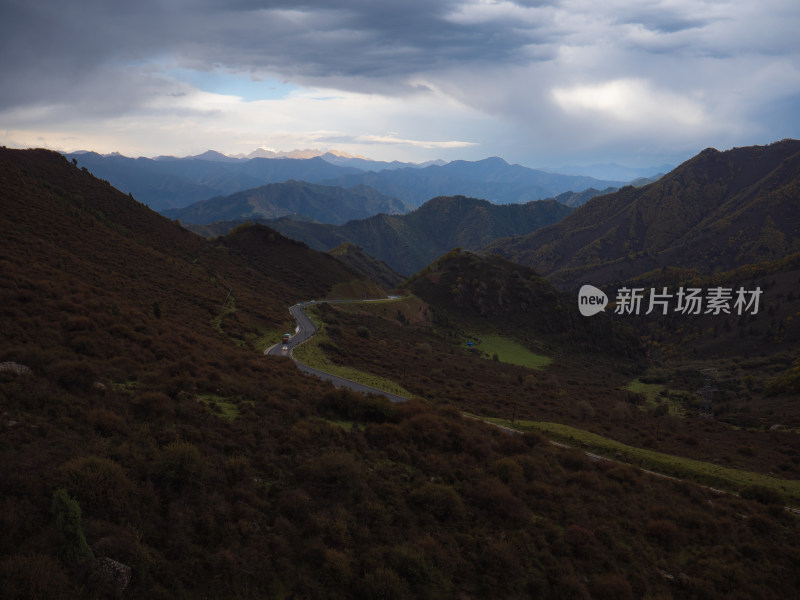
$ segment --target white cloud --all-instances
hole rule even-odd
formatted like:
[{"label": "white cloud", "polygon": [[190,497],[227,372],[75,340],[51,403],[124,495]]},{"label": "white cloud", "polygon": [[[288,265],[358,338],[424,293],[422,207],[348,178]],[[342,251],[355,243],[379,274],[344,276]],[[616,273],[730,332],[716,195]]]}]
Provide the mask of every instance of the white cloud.
[{"label": "white cloud", "polygon": [[462,148],[479,145],[475,142],[455,141],[428,141],[404,139],[389,135],[361,135],[356,137],[354,141],[361,143],[376,144],[402,145],[428,149],[435,148],[447,149],[458,148]]},{"label": "white cloud", "polygon": [[565,112],[575,114],[580,117],[606,118],[640,127],[658,123],[658,129],[675,127],[696,127],[707,121],[708,117],[701,104],[696,100],[669,91],[657,90],[647,81],[632,79],[619,79],[598,84],[578,85],[566,88],[557,87],[552,90],[553,97],[557,103]]}]

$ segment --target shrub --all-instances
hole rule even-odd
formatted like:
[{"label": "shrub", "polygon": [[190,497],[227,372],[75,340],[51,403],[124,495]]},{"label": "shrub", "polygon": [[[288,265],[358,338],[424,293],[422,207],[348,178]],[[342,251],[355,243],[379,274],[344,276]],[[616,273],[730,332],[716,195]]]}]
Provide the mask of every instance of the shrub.
[{"label": "shrub", "polygon": [[666,519],[656,519],[648,521],[647,526],[647,533],[656,540],[666,547],[672,547],[676,544],[681,541],[682,536],[681,532],[677,526],[672,520]]},{"label": "shrub", "polygon": [[466,510],[460,496],[455,489],[449,486],[440,484],[427,483],[409,493],[409,499],[410,503],[430,513],[439,521],[460,520],[466,515]]},{"label": "shrub", "polygon": [[591,589],[594,598],[601,600],[624,600],[633,598],[633,592],[630,584],[624,576],[620,574],[610,573],[598,575],[592,582]]},{"label": "shrub", "polygon": [[165,447],[162,451],[156,465],[155,478],[167,488],[177,491],[191,485],[195,485],[201,482],[207,473],[207,466],[205,458],[197,447],[190,443],[182,442],[174,442]]},{"label": "shrub", "polygon": [[366,574],[360,583],[362,593],[359,597],[386,600],[407,598],[407,587],[404,581],[391,569],[383,567],[378,568]]},{"label": "shrub", "polygon": [[60,360],[51,367],[50,371],[57,383],[66,388],[73,391],[84,390],[89,389],[98,378],[97,374],[91,364],[85,361],[67,360]]},{"label": "shrub", "polygon": [[753,500],[765,505],[785,505],[785,500],[780,493],[775,490],[764,486],[755,485],[744,488],[739,495],[744,499]]},{"label": "shrub", "polygon": [[50,556],[38,554],[27,556],[14,556],[3,559],[0,563],[0,597],[18,600],[39,600],[44,599],[53,600],[74,597],[69,591],[67,576],[59,562]]},{"label": "shrub", "polygon": [[507,485],[524,479],[523,469],[514,459],[507,457],[496,460],[492,465],[490,469],[490,473],[496,476]]},{"label": "shrub", "polygon": [[70,496],[65,489],[61,488],[54,493],[51,505],[51,513],[62,538],[61,555],[70,562],[81,563],[93,560],[94,556],[86,540],[81,524],[81,510],[77,501]]},{"label": "shrub", "polygon": [[120,465],[112,460],[95,456],[72,459],[60,467],[61,478],[67,490],[73,493],[92,517],[100,517],[112,519],[124,513],[127,501],[135,491],[135,486],[128,478]]}]

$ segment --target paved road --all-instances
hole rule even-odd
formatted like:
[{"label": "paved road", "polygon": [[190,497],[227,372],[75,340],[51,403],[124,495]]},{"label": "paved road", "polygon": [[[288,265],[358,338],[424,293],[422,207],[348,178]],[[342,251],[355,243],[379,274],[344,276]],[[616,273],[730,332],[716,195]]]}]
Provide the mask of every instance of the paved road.
[{"label": "paved road", "polygon": [[297,331],[286,344],[279,343],[266,350],[265,354],[275,356],[288,355],[297,365],[300,370],[307,374],[313,375],[325,380],[332,382],[335,387],[342,387],[363,393],[371,393],[386,396],[391,402],[405,402],[407,398],[387,392],[313,368],[298,361],[293,354],[293,349],[313,336],[317,329],[302,307],[316,302],[308,302],[295,305],[289,308],[289,312],[297,322]]},{"label": "paved road", "polygon": [[[337,387],[345,387],[359,392],[383,395],[393,402],[405,402],[407,398],[376,389],[362,384],[315,369],[298,361],[292,354],[294,347],[304,342],[314,335],[316,328],[312,321],[303,311],[302,307],[316,302],[306,302],[290,307],[289,311],[298,323],[297,331],[286,346],[289,351],[283,352],[284,344],[277,344],[266,350],[264,354],[279,356],[288,354],[301,370],[306,373],[330,381]],[[584,451],[591,460],[612,462],[634,467],[651,475],[691,483],[715,492],[723,494],[737,494],[707,486],[688,480],[684,480],[660,473],[643,469],[637,465]],[[499,428],[510,434],[521,434],[521,431],[485,421],[484,422]],[[549,440],[552,445],[563,448],[574,448],[555,441]],[[786,506],[786,510],[800,517],[800,510]],[[461,416],[476,420],[483,420],[467,414]]]}]

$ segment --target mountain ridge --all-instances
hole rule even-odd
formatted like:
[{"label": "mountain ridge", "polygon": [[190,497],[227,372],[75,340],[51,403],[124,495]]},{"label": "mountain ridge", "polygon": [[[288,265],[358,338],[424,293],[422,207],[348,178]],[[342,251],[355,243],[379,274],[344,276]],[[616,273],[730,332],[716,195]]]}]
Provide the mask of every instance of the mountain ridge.
[{"label": "mountain ridge", "polygon": [[347,187],[361,183],[404,201],[413,206],[419,206],[432,197],[460,195],[483,198],[498,204],[520,203],[549,198],[568,191],[579,192],[592,187],[600,189],[623,186],[624,182],[598,180],[590,177],[562,175],[510,164],[498,156],[475,161],[456,160],[443,165],[431,165],[427,167],[410,169],[406,168],[347,175],[324,182]]},{"label": "mountain ridge", "polygon": [[358,159],[334,159],[317,156],[305,159],[285,158],[254,158],[247,160],[219,160],[216,152],[210,151],[202,155],[181,159],[170,157],[151,159],[142,157],[133,159],[119,155],[103,156],[94,152],[73,153],[66,156],[126,193],[130,193],[156,210],[182,208],[195,202],[292,179],[347,188],[363,184],[415,207],[434,197],[445,195],[462,195],[485,198],[498,203],[522,203],[532,200],[548,198],[567,191],[579,192],[589,188],[619,187],[623,182],[605,181],[584,177],[552,174],[517,165],[511,165],[497,157],[476,161],[456,161],[441,165],[437,164],[405,166]]},{"label": "mountain ridge", "polygon": [[183,223],[195,225],[206,225],[217,221],[266,220],[295,215],[304,216],[315,221],[340,225],[350,220],[364,218],[378,213],[395,214],[406,212],[409,207],[395,199],[384,195],[364,185],[348,189],[292,180],[282,183],[274,183],[226,196],[217,197],[195,203],[184,208],[163,210],[162,214],[169,218],[177,218]]},{"label": "mountain ridge", "polygon": [[[303,241],[313,248],[324,252],[347,241],[360,247],[368,254],[387,263],[392,269],[407,276],[425,267],[436,258],[455,247],[476,249],[501,236],[522,233],[559,220],[572,209],[551,199],[518,204],[496,205],[486,200],[459,196],[442,196],[430,200],[410,213],[395,215],[378,214],[365,219],[353,220],[339,226],[327,224],[304,222],[283,218],[268,224],[288,237]],[[217,228],[213,225],[202,227],[190,227],[193,231],[210,235],[223,232],[231,227]]]},{"label": "mountain ridge", "polygon": [[582,282],[594,281],[598,283],[620,281],[665,266],[693,269],[705,273],[732,268],[738,264],[779,258],[800,243],[797,201],[800,197],[800,141],[785,140],[771,145],[732,149],[724,152],[706,149],[656,182],[640,188],[627,186],[616,192],[593,198],[559,223],[515,239],[498,240],[488,245],[486,250],[499,252],[508,258],[535,268],[561,287],[575,288]]}]

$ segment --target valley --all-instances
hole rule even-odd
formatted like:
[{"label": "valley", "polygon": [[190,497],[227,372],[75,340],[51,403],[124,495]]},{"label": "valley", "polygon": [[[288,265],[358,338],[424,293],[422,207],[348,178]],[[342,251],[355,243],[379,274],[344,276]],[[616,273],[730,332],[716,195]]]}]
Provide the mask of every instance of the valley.
[{"label": "valley", "polygon": [[[404,279],[373,257],[368,245],[349,241],[336,252],[320,252],[263,224],[246,223],[204,239],[55,152],[0,150],[3,244],[0,312],[4,334],[0,346],[0,526],[0,595],[12,598],[290,598],[525,598],[790,598],[798,586],[800,521],[783,506],[797,506],[800,459],[797,360],[797,211],[793,142],[772,147],[702,154],[655,183],[598,196],[533,232],[483,242],[472,223],[530,228],[519,216],[538,204],[507,207],[457,195],[430,199],[409,230],[449,246]],[[644,288],[738,286],[763,289],[758,314],[640,315],[580,315],[573,286],[591,282],[610,295],[625,284]],[[292,352],[311,367],[330,368],[376,387],[395,385],[403,403],[340,388],[304,373],[286,356],[263,355],[293,328],[300,301],[319,332]],[[659,262],[700,245],[694,236],[713,244],[714,259]],[[686,208],[705,180],[718,192],[713,206]],[[630,235],[629,254],[612,255],[624,228]],[[111,564],[130,576],[123,587],[102,568]],[[674,203],[683,226],[663,220]],[[546,261],[533,267],[522,259],[531,255]],[[721,494],[689,480],[739,493]],[[775,214],[772,226],[755,208]],[[594,252],[568,248],[579,240]],[[531,239],[547,240],[529,253]],[[519,431],[511,436],[490,422]],[[480,167],[507,169],[493,160]],[[653,477],[646,469],[680,478]]]},{"label": "valley", "polygon": [[[741,492],[746,495],[752,488],[765,489],[785,499],[791,510],[800,514],[800,481],[796,479],[783,479],[746,470],[729,456],[709,460],[708,449],[695,452],[673,445],[669,448],[683,456],[703,457],[698,460],[652,450],[678,429],[686,434],[687,428],[678,421],[690,417],[684,409],[684,402],[666,405],[667,400],[659,398],[650,404],[638,407],[656,416],[655,438],[649,438],[644,449],[622,443],[611,438],[626,438],[626,434],[604,426],[600,434],[587,430],[587,421],[594,421],[595,411],[591,405],[576,406],[580,412],[581,428],[564,425],[564,414],[540,414],[538,418],[557,418],[559,423],[526,420],[525,416],[518,418],[518,408],[498,411],[505,417],[487,416],[464,412],[462,416],[495,424],[510,432],[536,431],[546,435],[557,447],[586,449],[587,456],[596,460],[603,458],[627,465],[635,465],[648,473],[706,486],[715,486],[731,493]],[[345,387],[359,392],[385,395],[391,402],[404,402],[413,395],[409,391],[386,379],[378,378],[366,372],[344,368],[321,356],[321,350],[313,354],[306,351],[292,357],[303,372],[331,381],[338,387]],[[507,338],[495,335],[483,335],[490,352],[480,345],[474,348],[481,350],[478,360],[486,360],[491,353],[493,360],[526,367],[527,377],[534,377],[534,371],[545,369],[552,362],[550,358],[531,354]],[[298,324],[299,333],[291,343],[291,356],[297,346],[309,341],[309,332],[325,331],[325,322],[321,320],[315,303],[303,303],[290,309]],[[659,395],[665,391],[664,385],[644,384],[637,380],[621,389],[638,395],[649,390]],[[791,446],[800,430],[783,436],[782,454],[797,456],[800,446]],[[314,345],[341,354],[335,341],[326,332],[322,343]],[[631,410],[624,410],[621,399],[616,400],[617,420],[631,421]],[[740,445],[736,451],[745,455],[763,454],[763,449]],[[363,315],[363,303],[344,301],[351,307],[344,311]],[[327,323],[338,333],[343,322],[328,312]],[[312,309],[317,316],[315,325],[303,313]],[[429,379],[424,379],[425,387],[416,396],[421,397],[431,388]],[[504,360],[490,350],[508,352],[508,360]],[[365,325],[359,325],[359,337],[368,338],[372,335],[364,335]],[[281,355],[279,343],[269,353],[277,356]],[[375,314],[387,314],[384,306],[378,311],[366,311]],[[501,387],[496,385],[495,395],[505,395]],[[473,349],[472,345],[461,344],[461,351]],[[417,343],[429,356],[434,351]],[[721,466],[721,462],[735,464],[733,468]],[[416,304],[417,300],[407,296],[405,301]],[[397,300],[376,302],[398,304]],[[667,410],[659,411],[662,400]],[[325,302],[326,307],[339,302]],[[787,471],[793,468],[776,469],[771,470]],[[672,413],[672,420],[663,419]],[[773,460],[782,460],[779,453]],[[385,339],[378,345],[386,347]],[[770,446],[777,441],[773,435]],[[397,308],[399,314],[403,314],[403,308]],[[764,471],[763,462],[758,471]],[[475,385],[469,380],[468,388]],[[660,438],[659,429],[665,430]],[[747,466],[753,469],[754,461]],[[594,431],[600,430],[588,425]]]}]

